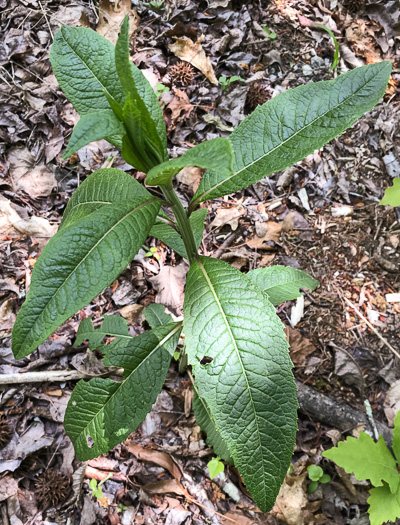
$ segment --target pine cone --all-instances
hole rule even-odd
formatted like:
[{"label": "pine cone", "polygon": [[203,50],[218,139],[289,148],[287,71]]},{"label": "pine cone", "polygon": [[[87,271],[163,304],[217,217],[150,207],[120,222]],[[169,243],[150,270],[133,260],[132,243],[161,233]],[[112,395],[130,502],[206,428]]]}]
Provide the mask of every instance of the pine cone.
[{"label": "pine cone", "polygon": [[262,83],[254,82],[249,89],[246,100],[246,104],[249,110],[252,111],[259,105],[264,104],[268,99],[269,101],[270,96],[266,87],[261,84]]},{"label": "pine cone", "polygon": [[0,448],[2,448],[6,446],[10,441],[12,436],[12,430],[6,418],[2,417],[0,417]]},{"label": "pine cone", "polygon": [[191,84],[195,73],[193,67],[188,63],[180,62],[174,66],[170,67],[170,74],[175,83],[179,83],[179,84],[187,86]]},{"label": "pine cone", "polygon": [[352,13],[354,13],[360,10],[364,5],[364,0],[346,0],[345,2],[345,6],[348,11]]},{"label": "pine cone", "polygon": [[36,489],[35,492],[38,499],[43,505],[45,507],[55,506],[66,500],[70,492],[70,482],[66,476],[54,470],[47,470],[39,476],[35,484]]}]

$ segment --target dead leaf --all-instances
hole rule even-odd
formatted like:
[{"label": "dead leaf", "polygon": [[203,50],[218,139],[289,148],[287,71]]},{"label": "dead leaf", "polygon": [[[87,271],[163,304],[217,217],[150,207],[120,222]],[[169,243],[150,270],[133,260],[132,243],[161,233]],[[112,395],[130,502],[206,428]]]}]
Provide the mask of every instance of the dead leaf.
[{"label": "dead leaf", "polygon": [[302,336],[302,334],[297,330],[289,326],[285,326],[286,337],[290,346],[290,356],[295,366],[301,366],[305,365],[307,356],[314,352],[316,348],[310,340]]},{"label": "dead leaf", "polygon": [[291,211],[286,216],[282,222],[276,223],[278,222],[269,221],[266,223],[267,227],[266,233],[262,237],[258,237],[257,235],[250,239],[246,240],[246,244],[251,248],[260,249],[267,249],[270,247],[264,243],[271,242],[278,242],[282,232],[289,231],[293,229],[293,223],[295,216]]},{"label": "dead leaf", "polygon": [[144,315],[143,317],[142,312],[144,308],[144,306],[139,304],[132,304],[130,305],[124,306],[120,311],[121,316],[125,318],[129,323],[134,324],[134,323],[139,324],[141,320],[144,320]]},{"label": "dead leaf", "polygon": [[172,493],[180,495],[187,497],[189,496],[187,492],[179,482],[175,478],[170,480],[164,480],[153,483],[148,484],[143,487],[143,490],[150,494],[159,494]]},{"label": "dead leaf", "polygon": [[237,229],[239,224],[239,218],[248,214],[244,208],[231,207],[229,208],[218,208],[216,211],[216,215],[209,228],[219,228],[227,224],[228,224],[234,232]]},{"label": "dead leaf", "polygon": [[3,501],[7,500],[9,497],[13,496],[17,493],[18,489],[18,481],[13,478],[12,476],[8,475],[0,479],[0,502]]},{"label": "dead leaf", "polygon": [[164,452],[159,452],[159,451],[141,446],[130,441],[125,443],[129,452],[131,453],[140,460],[145,461],[151,462],[169,471],[174,478],[179,481],[182,476],[182,474],[179,468],[170,455]]},{"label": "dead leaf", "polygon": [[35,160],[29,151],[25,148],[16,148],[11,150],[7,157],[9,165],[9,172],[11,176],[14,192],[23,191],[33,199],[43,196],[47,196],[51,194],[53,187],[57,186],[57,182],[53,172],[48,167],[43,164],[35,165]]},{"label": "dead leaf", "polygon": [[156,299],[155,303],[161,303],[177,316],[182,315],[182,308],[184,297],[184,288],[186,280],[186,276],[188,271],[188,265],[184,260],[177,266],[163,266],[163,267],[158,275],[149,279],[157,293]]},{"label": "dead leaf", "polygon": [[389,426],[394,427],[394,420],[396,416],[400,409],[400,379],[395,381],[388,390],[386,394],[384,405],[384,410]]},{"label": "dead leaf", "polygon": [[187,94],[181,90],[177,90],[172,101],[168,105],[165,110],[165,115],[167,122],[167,127],[169,132],[173,131],[176,127],[178,123],[183,121],[189,117],[194,108],[194,107],[190,102]]},{"label": "dead leaf", "polygon": [[14,324],[16,316],[14,312],[14,307],[16,303],[16,299],[10,298],[0,304],[0,330],[7,330],[12,328]]},{"label": "dead leaf", "polygon": [[308,501],[306,493],[306,472],[300,476],[295,476],[287,475],[278,495],[274,506],[270,513],[283,521],[289,525],[303,525],[309,521],[305,521],[305,511]]},{"label": "dead leaf", "polygon": [[124,473],[120,472],[114,472],[107,470],[100,470],[89,465],[87,465],[85,469],[85,475],[87,478],[94,479],[98,481],[102,481],[108,477],[111,472],[112,474],[111,479],[115,481],[125,481],[126,477]]},{"label": "dead leaf", "polygon": [[131,0],[116,0],[114,3],[109,0],[100,0],[99,9],[99,21],[96,32],[108,39],[111,43],[115,45],[117,41],[123,19],[128,13],[129,19],[129,35],[132,36],[136,31],[139,25],[140,19],[136,11],[131,9]]},{"label": "dead leaf", "polygon": [[169,49],[179,58],[189,63],[198,69],[207,77],[209,81],[215,85],[219,84],[213,69],[210,58],[206,56],[205,52],[201,44],[204,39],[204,34],[195,42],[186,37],[181,38],[177,37],[174,37],[175,43],[169,45]]},{"label": "dead leaf", "polygon": [[198,167],[185,167],[177,174],[176,179],[179,183],[183,184],[186,187],[187,191],[193,195],[197,190],[201,180],[202,175],[204,170]]}]

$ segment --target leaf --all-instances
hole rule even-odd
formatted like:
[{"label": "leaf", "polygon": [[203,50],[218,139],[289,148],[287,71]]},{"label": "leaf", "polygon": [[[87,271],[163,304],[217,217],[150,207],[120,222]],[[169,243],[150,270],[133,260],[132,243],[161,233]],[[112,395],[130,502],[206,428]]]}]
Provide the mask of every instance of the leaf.
[{"label": "leaf", "polygon": [[307,468],[309,478],[313,481],[318,481],[322,478],[323,474],[323,470],[320,466],[316,465],[309,465]]},{"label": "leaf", "polygon": [[[181,327],[180,323],[172,323],[140,335],[109,349],[104,359],[105,366],[115,366],[124,368],[124,381],[117,382],[110,379],[94,378],[88,382],[80,381],[73,392],[66,411],[64,426],[67,433],[73,442],[77,458],[82,461],[94,458],[108,451],[121,442],[142,422],[152,406],[161,390],[170,364],[171,353],[164,347],[169,340],[178,340]],[[88,436],[94,442],[88,445]],[[108,348],[104,345],[103,351]]]},{"label": "leaf", "polygon": [[145,240],[160,207],[160,202],[153,198],[137,197],[95,211],[87,217],[56,234],[45,247],[33,270],[30,292],[17,317],[12,336],[12,346],[15,358],[20,359],[36,349],[56,328],[99,294],[104,288],[112,283],[131,261]]},{"label": "leaf", "polygon": [[313,291],[320,283],[304,271],[288,267],[277,265],[269,267],[256,269],[251,271],[246,274],[247,278],[251,279],[257,286],[267,293],[270,302],[274,305],[278,305],[283,302],[301,297],[300,288],[307,288]]},{"label": "leaf", "polygon": [[393,435],[392,445],[393,451],[398,463],[400,464],[400,411],[399,411],[396,416],[394,420],[394,424]]},{"label": "leaf", "polygon": [[189,362],[192,366],[199,395],[205,400],[213,420],[250,492],[262,511],[267,511],[272,507],[290,463],[295,440],[297,402],[291,364],[282,325],[273,307],[262,292],[237,270],[225,263],[215,259],[202,257],[198,260],[193,261],[187,279],[184,307],[184,327],[186,348]]},{"label": "leaf", "polygon": [[220,473],[224,472],[224,466],[223,462],[221,462],[219,458],[213,458],[208,462],[207,466],[209,470],[210,478],[211,479],[215,478]]},{"label": "leaf", "polygon": [[400,478],[399,474],[397,470],[396,462],[386,445],[382,435],[379,436],[378,442],[376,442],[367,434],[361,431],[358,439],[349,436],[345,442],[339,442],[338,446],[323,452],[323,456],[334,461],[336,464],[345,469],[346,473],[353,473],[358,480],[362,480],[369,479],[376,488],[382,486],[384,481],[389,484],[391,492],[394,493],[398,490]]},{"label": "leaf", "polygon": [[393,207],[400,206],[400,177],[398,177],[393,179],[393,186],[386,188],[384,196],[379,203],[381,205],[389,205]]},{"label": "leaf", "polygon": [[151,198],[151,194],[138,182],[126,173],[120,170],[112,168],[104,168],[95,171],[80,185],[71,198],[68,203],[60,225],[59,231],[84,218],[103,206],[113,204],[117,204],[124,200],[134,199],[136,197],[142,197]]},{"label": "leaf", "polygon": [[171,183],[173,177],[182,169],[189,166],[194,166],[207,169],[215,169],[226,177],[233,173],[233,152],[231,143],[228,138],[217,138],[204,142],[190,149],[180,157],[170,160],[152,168],[147,175],[146,180],[146,184],[152,186],[163,185],[167,185]]},{"label": "leaf", "polygon": [[204,400],[200,398],[194,389],[193,403],[193,407],[195,418],[197,423],[207,435],[207,444],[213,447],[215,454],[222,458],[225,462],[232,463],[232,459],[229,452],[226,444],[217,430],[214,423],[211,418],[208,408]]},{"label": "leaf", "polygon": [[96,28],[96,32],[108,39],[113,45],[117,42],[120,26],[126,14],[129,16],[129,35],[131,36],[135,33],[139,26],[140,18],[137,14],[136,11],[131,9],[131,0],[123,0],[116,3],[111,3],[110,0],[100,0],[99,7],[99,21]]},{"label": "leaf", "polygon": [[387,522],[396,522],[396,518],[400,518],[400,512],[399,493],[393,494],[387,484],[385,484],[381,487],[379,487],[370,489],[370,496],[368,499],[369,507],[368,511],[370,518],[370,525],[381,525]]},{"label": "leaf", "polygon": [[100,328],[95,329],[90,318],[82,320],[79,326],[76,339],[74,344],[74,348],[80,345],[85,341],[88,340],[90,350],[94,350],[100,348],[103,340],[106,336],[110,336],[114,337],[118,340],[122,339],[127,340],[131,340],[132,338],[128,331],[127,321],[122,317],[114,315],[106,315]]},{"label": "leaf", "polygon": [[208,79],[213,84],[218,85],[218,81],[215,75],[210,58],[206,56],[205,52],[201,45],[204,38],[204,34],[195,42],[186,37],[182,38],[174,37],[175,43],[169,45],[169,49],[180,59],[189,63],[193,66],[201,71]]},{"label": "leaf", "polygon": [[112,110],[103,110],[99,111],[87,113],[81,116],[80,119],[74,129],[67,147],[63,155],[64,160],[81,148],[91,142],[97,141],[113,135],[121,135],[125,133],[125,130],[123,125],[117,118]]},{"label": "leaf", "polygon": [[[158,219],[153,226],[149,235],[158,239],[184,258],[187,258],[186,248],[180,235],[173,227],[159,219]],[[189,218],[189,221],[192,228],[197,249],[200,246],[203,236],[205,218],[208,212],[208,209],[200,209],[193,212]]]},{"label": "leaf", "polygon": [[165,312],[165,308],[162,304],[152,303],[145,308],[143,312],[144,316],[151,327],[151,328],[155,328],[162,325],[172,322],[172,317]]},{"label": "leaf", "polygon": [[188,266],[186,261],[182,261],[179,265],[175,266],[166,265],[162,267],[160,273],[156,276],[148,279],[157,293],[156,302],[165,305],[170,311],[176,315],[181,315],[184,296],[184,291]]},{"label": "leaf", "polygon": [[227,178],[215,171],[206,172],[192,201],[192,207],[200,202],[235,192],[275,172],[283,170],[292,165],[342,133],[364,114],[375,106],[383,95],[389,79],[392,64],[387,61],[361,67],[339,76],[333,80],[307,84],[287,91],[260,106],[240,124],[230,136],[235,156],[234,165],[234,173]]}]

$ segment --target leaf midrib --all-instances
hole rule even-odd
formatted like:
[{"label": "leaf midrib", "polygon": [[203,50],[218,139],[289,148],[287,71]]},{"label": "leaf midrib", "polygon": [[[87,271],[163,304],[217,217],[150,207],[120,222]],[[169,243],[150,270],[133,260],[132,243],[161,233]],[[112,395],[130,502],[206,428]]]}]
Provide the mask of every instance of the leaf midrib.
[{"label": "leaf midrib", "polygon": [[256,411],[254,402],[247,376],[241,357],[240,353],[238,348],[230,326],[225,313],[220,302],[213,285],[201,261],[199,260],[197,261],[207,283],[220,311],[235,349],[242,371],[243,375],[245,379],[253,411],[257,429],[257,434],[261,456],[261,463],[263,472],[262,481],[263,479],[264,495],[265,493],[265,475],[264,462],[263,451],[260,434],[260,430],[258,420],[258,415]]},{"label": "leaf midrib", "polygon": [[51,301],[55,298],[62,287],[66,284],[69,279],[79,267],[87,258],[100,243],[122,222],[128,217],[137,211],[151,203],[156,201],[156,199],[152,199],[141,204],[132,210],[128,213],[122,218],[99,239],[92,247],[81,261],[74,268],[62,283],[56,290],[46,303],[36,321],[32,326],[27,334],[26,333],[25,339],[30,336],[36,325],[46,312],[48,306]]},{"label": "leaf midrib", "polygon": [[[93,422],[105,408],[130,378],[148,359],[172,337],[173,337],[182,326],[182,321],[172,330],[166,335],[142,361],[129,373],[119,385],[112,395],[108,398],[106,402],[96,413],[90,420],[82,431],[78,435],[76,439],[77,440],[83,435],[85,439],[85,431]],[[136,338],[132,338],[133,340]]]},{"label": "leaf midrib", "polygon": [[[222,181],[216,184],[211,188],[200,195],[192,203],[197,203],[201,199],[223,184],[227,182],[244,171],[248,169],[252,166],[265,158],[294,138],[299,134],[311,126],[317,121],[324,118],[329,112],[333,111],[352,98],[358,94],[358,92],[365,88],[365,86],[373,79],[371,78],[356,91],[347,97],[338,104],[328,110],[321,115],[316,118],[308,124],[296,132],[287,139],[274,148],[269,151],[231,175]],[[374,78],[378,75],[376,75],[372,78]]]}]

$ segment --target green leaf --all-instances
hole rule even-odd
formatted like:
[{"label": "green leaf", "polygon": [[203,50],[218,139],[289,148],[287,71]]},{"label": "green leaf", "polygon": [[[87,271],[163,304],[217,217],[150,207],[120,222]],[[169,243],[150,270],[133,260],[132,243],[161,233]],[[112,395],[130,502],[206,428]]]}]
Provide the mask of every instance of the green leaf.
[{"label": "green leaf", "polygon": [[270,301],[273,305],[278,305],[285,301],[295,299],[301,296],[300,288],[307,288],[313,291],[320,283],[304,271],[279,265],[269,267],[256,269],[249,272],[245,275],[267,294]]},{"label": "green leaf", "polygon": [[161,304],[156,303],[152,303],[146,307],[143,311],[144,316],[147,321],[151,327],[151,328],[155,328],[162,325],[172,322],[172,317],[165,312],[165,307]]},{"label": "green leaf", "polygon": [[130,200],[136,197],[142,197],[151,198],[151,194],[138,182],[126,173],[120,170],[112,168],[103,168],[94,172],[80,185],[71,198],[68,203],[60,225],[59,231],[84,218],[103,206],[113,204],[117,204],[124,200]]},{"label": "green leaf", "polygon": [[100,140],[113,135],[121,135],[125,133],[125,130],[123,125],[116,117],[112,110],[102,110],[99,111],[87,113],[81,116],[80,119],[74,129],[67,147],[63,155],[63,159],[65,159],[84,146],[91,142]]},{"label": "green leaf", "polygon": [[319,482],[325,484],[331,481],[331,477],[327,474],[323,474],[323,475],[319,480]]},{"label": "green leaf", "polygon": [[195,418],[197,423],[207,435],[207,444],[213,447],[215,453],[225,461],[232,464],[232,460],[226,444],[217,430],[213,421],[212,421],[210,413],[205,401],[199,397],[196,391],[194,389],[193,403],[193,407]]},{"label": "green leaf", "polygon": [[171,182],[173,177],[182,169],[189,166],[194,166],[207,169],[213,169],[218,171],[224,178],[230,176],[233,172],[233,152],[231,143],[228,138],[217,138],[204,142],[190,149],[180,157],[170,160],[152,168],[147,175],[146,180],[146,184],[150,186],[163,185],[167,185]]},{"label": "green leaf", "polygon": [[295,440],[297,407],[296,388],[291,370],[292,366],[282,324],[276,314],[275,309],[259,288],[237,270],[226,263],[206,256],[192,262],[187,280],[184,307],[184,326],[186,349],[200,397],[204,399],[217,429],[226,443],[229,451],[250,492],[262,511],[268,511],[273,505],[290,463]]},{"label": "green leaf", "polygon": [[[77,458],[82,461],[94,458],[108,451],[121,442],[142,422],[151,408],[162,388],[172,356],[165,346],[167,342],[178,339],[182,324],[171,323],[142,334],[127,341],[121,341],[111,348],[104,346],[103,351],[109,349],[104,359],[104,365],[124,368],[124,381],[117,382],[110,379],[94,378],[88,382],[80,381],[73,392],[66,411],[64,425],[67,433],[73,442]],[[90,447],[88,443],[89,436],[93,442]]]},{"label": "green leaf", "polygon": [[220,473],[224,472],[224,466],[223,462],[220,461],[220,458],[216,457],[217,458],[214,458],[208,462],[207,466],[209,470],[210,478],[211,479],[215,478]]},{"label": "green leaf", "polygon": [[323,469],[319,466],[315,465],[311,465],[307,467],[308,475],[311,481],[318,481],[322,478],[323,474]]},{"label": "green leaf", "polygon": [[394,420],[393,438],[392,443],[392,447],[393,451],[398,463],[400,464],[400,411],[399,411],[396,416]]},{"label": "green leaf", "polygon": [[66,320],[87,304],[107,286],[112,283],[131,261],[144,242],[160,207],[160,202],[154,198],[136,197],[134,199],[98,209],[87,217],[56,234],[44,248],[33,270],[30,291],[17,317],[12,334],[12,346],[15,358],[19,359],[29,354]]},{"label": "green leaf", "polygon": [[392,494],[398,490],[400,478],[397,468],[396,462],[386,445],[382,435],[380,435],[377,443],[369,435],[364,432],[360,432],[359,440],[349,436],[345,442],[340,442],[338,446],[322,453],[322,455],[332,460],[341,467],[348,473],[353,473],[358,480],[370,479],[371,483],[376,487],[382,486],[384,481],[389,484]]},{"label": "green leaf", "polygon": [[206,172],[192,201],[192,207],[199,202],[235,192],[273,173],[291,166],[342,133],[364,114],[375,106],[383,95],[388,82],[391,70],[391,63],[387,61],[361,67],[339,76],[333,80],[307,84],[287,91],[260,106],[240,124],[230,137],[234,152],[234,173],[227,178],[216,170]]},{"label": "green leaf", "polygon": [[103,339],[107,336],[115,337],[117,341],[121,339],[126,340],[131,340],[132,338],[128,330],[127,321],[122,317],[114,315],[106,315],[100,328],[94,329],[92,322],[90,318],[85,319],[80,323],[74,345],[75,348],[87,340],[89,343],[89,348],[93,350],[101,348]]},{"label": "green leaf", "polygon": [[399,493],[393,494],[388,486],[385,482],[382,487],[372,488],[370,491],[370,496],[368,499],[369,507],[368,512],[370,516],[370,525],[381,525],[387,522],[396,522],[396,518],[400,518],[400,512]]},{"label": "green leaf", "polygon": [[[186,248],[185,248],[184,243],[179,233],[171,226],[160,219],[158,219],[153,226],[149,235],[158,239],[184,258],[187,258]],[[193,212],[189,218],[189,221],[192,228],[197,249],[200,246],[203,236],[205,218],[208,212],[208,209],[200,209]]]},{"label": "green leaf", "polygon": [[316,480],[312,481],[311,482],[308,487],[308,492],[310,493],[314,493],[317,489],[319,484],[318,481],[314,481]]},{"label": "green leaf", "polygon": [[393,207],[400,206],[400,177],[398,177],[393,179],[393,185],[385,190],[384,198],[383,196],[382,200],[378,203],[381,205],[389,205]]}]

